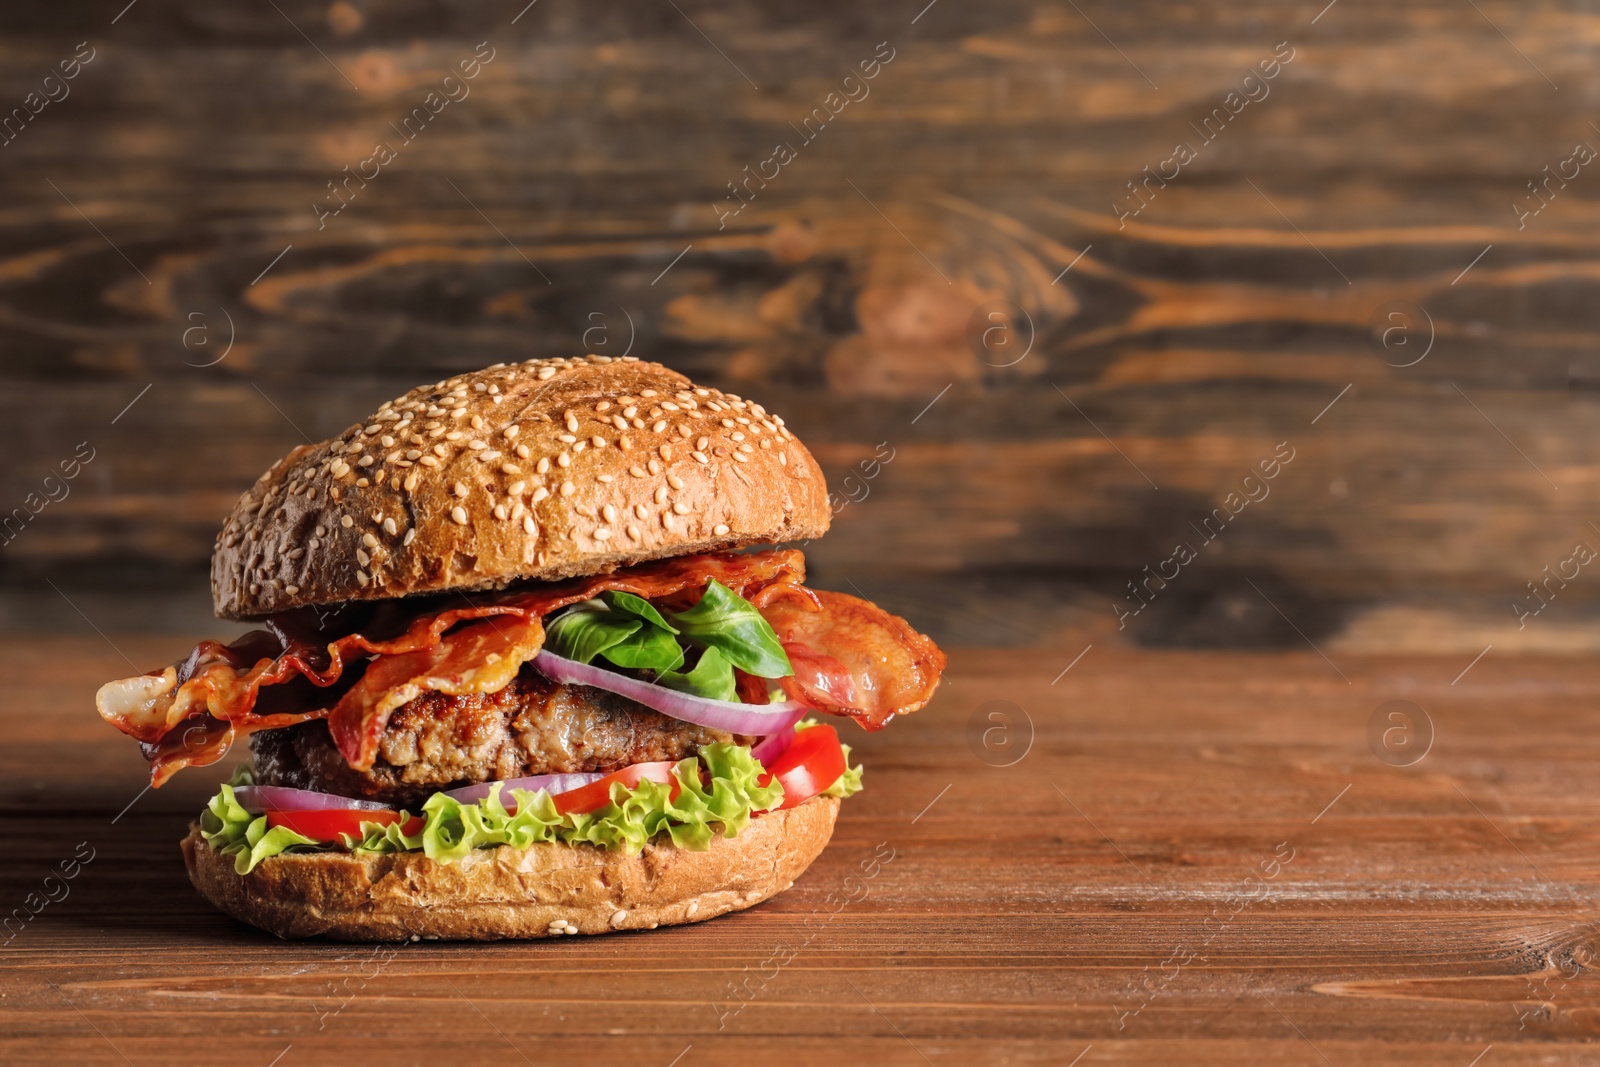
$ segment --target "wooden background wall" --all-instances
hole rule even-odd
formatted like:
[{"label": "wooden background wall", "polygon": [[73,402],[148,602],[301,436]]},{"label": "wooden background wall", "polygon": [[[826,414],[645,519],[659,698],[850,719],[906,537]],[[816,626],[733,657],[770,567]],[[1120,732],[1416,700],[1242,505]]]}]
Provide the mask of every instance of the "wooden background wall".
[{"label": "wooden background wall", "polygon": [[[1600,171],[1576,146],[1600,146],[1600,12],[1550,2],[1062,3],[802,3],[395,0],[96,0],[0,9],[0,108],[24,107],[0,153],[0,506],[16,508],[85,440],[96,457],[0,553],[0,627],[196,629],[209,611],[203,580],[213,532],[239,490],[302,437],[325,437],[410,385],[492,362],[590,350],[652,357],[786,413],[839,488],[861,462],[892,453],[809,552],[820,584],[855,584],[954,642],[1288,646],[1304,634],[1343,649],[1600,646],[1600,576],[1582,569],[1536,617],[1511,606],[1585,542],[1598,549],[1594,430],[1600,423]],[[1283,441],[1296,458],[1123,630],[1112,607],[1146,565],[1156,566]],[[396,128],[473,53],[493,58],[408,142]],[[796,128],[873,55],[893,57],[808,143]],[[382,142],[399,148],[334,217],[329,186]],[[727,190],[782,143],[796,154],[735,217]],[[1169,161],[1182,141],[1195,156],[1141,205],[1127,183]],[[1008,349],[969,325],[995,307],[1016,330]],[[93,54],[69,83],[43,80],[64,61]],[[1277,53],[1274,78],[1242,81]]]}]

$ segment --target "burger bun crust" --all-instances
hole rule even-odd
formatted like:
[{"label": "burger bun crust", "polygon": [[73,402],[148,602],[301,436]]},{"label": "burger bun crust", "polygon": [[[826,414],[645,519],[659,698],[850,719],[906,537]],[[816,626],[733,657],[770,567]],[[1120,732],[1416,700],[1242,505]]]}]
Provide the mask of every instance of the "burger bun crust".
[{"label": "burger bun crust", "polygon": [[266,859],[247,875],[236,874],[233,857],[213,851],[194,825],[181,846],[192,883],[209,902],[230,916],[285,938],[325,937],[342,941],[493,940],[608,933],[701,921],[757,904],[788,888],[829,843],[840,801],[820,796],[798,806],[753,818],[735,838],[716,837],[703,853],[680,849],[662,837],[635,855],[584,845],[541,843],[522,850],[507,846],[476,850],[453,864],[431,860],[418,851],[392,854],[290,853]]}]

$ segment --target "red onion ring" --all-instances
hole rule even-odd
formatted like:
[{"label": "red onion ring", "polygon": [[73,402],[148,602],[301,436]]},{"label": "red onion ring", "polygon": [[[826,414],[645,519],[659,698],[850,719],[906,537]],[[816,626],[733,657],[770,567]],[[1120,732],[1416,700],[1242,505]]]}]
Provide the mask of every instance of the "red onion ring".
[{"label": "red onion ring", "polygon": [[796,731],[792,726],[780,732],[761,739],[751,749],[751,757],[765,768],[790,747],[796,735]]},{"label": "red onion ring", "polygon": [[701,726],[737,734],[763,736],[779,734],[803,718],[811,709],[796,701],[759,705],[704,698],[625,676],[593,665],[579,663],[542,650],[532,662],[536,669],[554,681],[592,686],[626,697],[670,717]]},{"label": "red onion ring", "polygon": [[257,814],[269,811],[379,810],[389,809],[389,805],[379,802],[362,800],[320,792],[283,787],[250,785],[235,787],[233,796],[248,813]]},{"label": "red onion ring", "polygon": [[447,791],[443,794],[465,804],[475,803],[489,797],[495,785],[502,786],[501,800],[509,808],[515,808],[510,793],[515,789],[523,789],[530,792],[546,789],[552,796],[588,785],[612,772],[574,772],[570,773],[549,774],[470,785]]}]

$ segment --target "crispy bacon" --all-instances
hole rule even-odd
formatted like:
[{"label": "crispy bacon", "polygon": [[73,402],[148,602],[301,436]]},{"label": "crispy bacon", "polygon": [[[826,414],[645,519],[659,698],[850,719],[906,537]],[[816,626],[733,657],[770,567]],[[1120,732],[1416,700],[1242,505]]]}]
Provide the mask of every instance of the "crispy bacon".
[{"label": "crispy bacon", "polygon": [[859,598],[828,591],[806,590],[819,606],[812,609],[803,598],[777,596],[760,609],[789,655],[795,674],[781,681],[790,696],[817,709],[850,716],[870,730],[882,729],[895,715],[917,711],[932,698],[945,665],[945,655],[930,639],[916,631],[903,619]]},{"label": "crispy bacon", "polygon": [[608,590],[621,590],[674,607],[688,607],[713,577],[753,602],[778,629],[798,674],[784,683],[791,695],[821,710],[855,716],[871,729],[879,728],[895,714],[917,710],[931,696],[944,660],[934,645],[899,619],[854,598],[806,589],[803,555],[790,549],[753,554],[713,554],[674,558],[615,572],[506,592],[434,600],[389,602],[331,639],[303,611],[269,621],[270,631],[253,631],[230,645],[202,641],[185,661],[162,671],[109,683],[97,695],[98,710],[108,722],[140,741],[157,787],[183,767],[216,762],[240,736],[325,717],[338,748],[353,769],[370,769],[391,712],[429,689],[451,694],[497,692],[543,647],[542,616]]}]

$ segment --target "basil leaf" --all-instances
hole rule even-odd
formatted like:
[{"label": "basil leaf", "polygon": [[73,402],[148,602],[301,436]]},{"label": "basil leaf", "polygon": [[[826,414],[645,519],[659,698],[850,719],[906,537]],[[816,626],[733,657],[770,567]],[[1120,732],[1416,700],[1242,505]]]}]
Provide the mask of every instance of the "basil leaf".
[{"label": "basil leaf", "polygon": [[640,619],[611,611],[601,600],[589,600],[573,606],[548,622],[546,642],[555,655],[582,663],[590,663],[596,656],[625,641],[646,624]]},{"label": "basil leaf", "polygon": [[603,594],[603,598],[613,610],[633,614],[672,634],[678,634],[678,630],[668,623],[658,610],[646,600],[633,594],[622,591],[609,591]]},{"label": "basil leaf", "polygon": [[691,609],[671,615],[683,637],[692,642],[719,651],[731,665],[757,677],[774,678],[792,675],[793,669],[772,628],[751,603],[714,579],[710,579],[702,599]]},{"label": "basil leaf", "polygon": [[662,672],[656,679],[657,684],[711,699],[733,701],[738,700],[733,666],[722,654],[716,646],[705,648],[696,666],[686,674],[673,671]]},{"label": "basil leaf", "polygon": [[674,671],[684,663],[684,652],[670,631],[645,623],[641,628],[617,644],[606,649],[602,655],[613,664],[626,668],[641,668],[659,671]]}]

